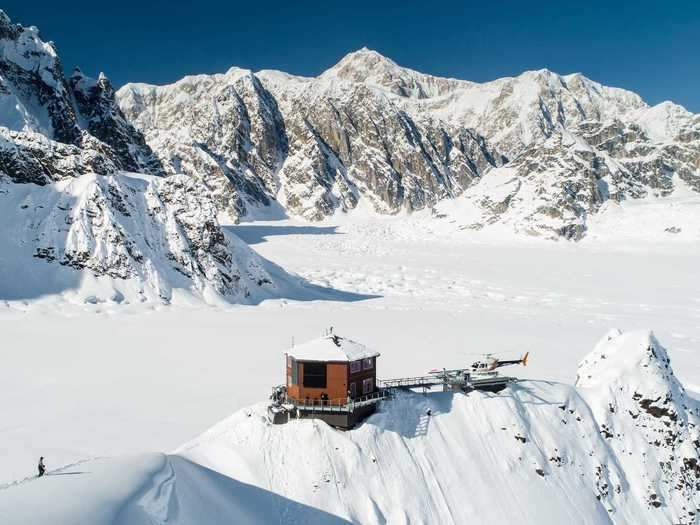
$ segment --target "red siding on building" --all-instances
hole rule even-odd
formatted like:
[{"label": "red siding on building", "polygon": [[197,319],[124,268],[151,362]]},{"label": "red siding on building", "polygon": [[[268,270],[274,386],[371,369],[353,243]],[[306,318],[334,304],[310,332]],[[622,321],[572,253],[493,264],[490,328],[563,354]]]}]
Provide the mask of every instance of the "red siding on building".
[{"label": "red siding on building", "polygon": [[291,384],[292,371],[288,362],[287,371],[287,393],[290,398],[300,401],[308,400],[321,400],[321,395],[326,394],[329,400],[337,401],[345,401],[347,397],[348,386],[347,382],[348,374],[348,362],[336,363],[332,362],[326,363],[326,369],[327,379],[325,388],[304,387],[303,383],[304,371],[304,361],[292,361],[298,367],[297,380],[297,384]]}]

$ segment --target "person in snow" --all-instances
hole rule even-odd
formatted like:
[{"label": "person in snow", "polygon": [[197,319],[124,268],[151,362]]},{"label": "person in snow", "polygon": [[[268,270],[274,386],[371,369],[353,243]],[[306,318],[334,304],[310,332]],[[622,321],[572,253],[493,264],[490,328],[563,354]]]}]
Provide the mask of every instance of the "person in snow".
[{"label": "person in snow", "polygon": [[44,475],[46,469],[44,463],[44,457],[42,456],[39,461],[38,466],[38,476],[40,477]]}]

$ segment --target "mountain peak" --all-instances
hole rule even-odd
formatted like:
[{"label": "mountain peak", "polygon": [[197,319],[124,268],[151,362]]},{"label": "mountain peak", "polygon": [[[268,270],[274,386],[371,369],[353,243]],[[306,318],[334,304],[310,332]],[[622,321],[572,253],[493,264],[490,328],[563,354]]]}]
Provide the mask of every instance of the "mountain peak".
[{"label": "mountain peak", "polygon": [[355,51],[351,52],[346,55],[336,64],[322,74],[322,77],[336,77],[356,81],[363,81],[369,75],[386,73],[391,71],[395,72],[403,69],[390,59],[377,52],[366,47],[363,47]]},{"label": "mountain peak", "polygon": [[319,77],[324,80],[340,80],[369,85],[402,97],[422,99],[445,94],[465,82],[452,79],[436,77],[401,66],[389,58],[376,51],[363,46],[356,51],[350,53],[343,57],[337,64],[326,71]]}]

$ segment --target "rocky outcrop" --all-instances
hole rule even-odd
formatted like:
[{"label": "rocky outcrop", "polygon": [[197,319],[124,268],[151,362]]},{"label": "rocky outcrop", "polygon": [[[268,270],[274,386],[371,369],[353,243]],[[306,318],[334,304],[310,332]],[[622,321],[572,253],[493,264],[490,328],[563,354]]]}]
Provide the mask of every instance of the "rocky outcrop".
[{"label": "rocky outcrop", "polygon": [[14,181],[42,184],[65,177],[90,172],[107,174],[119,170],[161,174],[161,167],[141,134],[127,121],[116,103],[114,90],[102,74],[98,80],[92,80],[77,72],[68,82],[64,77],[61,63],[53,44],[42,41],[36,28],[13,24],[4,12],[0,11],[0,136],[3,146],[0,150],[0,169]]},{"label": "rocky outcrop", "polygon": [[[651,332],[622,333],[618,330],[613,330],[601,340],[594,350],[579,366],[576,384],[591,408],[599,424],[601,433],[617,457],[619,463],[628,473],[629,490],[633,497],[653,509],[664,508],[674,513],[674,523],[696,523],[700,493],[700,408],[697,401],[688,396],[673,372],[668,354]],[[633,471],[643,473],[640,478],[631,476]]]},{"label": "rocky outcrop", "polygon": [[231,302],[247,302],[273,295],[276,287],[259,257],[235,236],[225,234],[216,218],[216,208],[205,189],[195,181],[183,174],[166,177],[114,175],[106,176],[89,174],[37,189],[20,202],[18,212],[26,222],[25,242],[31,243],[35,260],[76,270],[103,280],[110,294],[101,301],[119,296],[119,300],[171,302],[175,290],[183,290],[208,300],[218,297]]},{"label": "rocky outcrop", "polygon": [[480,210],[474,222],[465,224],[463,228],[479,230],[490,224],[503,223],[511,225],[517,232],[550,238],[582,239],[586,231],[587,217],[597,212],[604,203],[610,200],[620,202],[628,198],[642,198],[648,193],[645,184],[621,164],[603,152],[597,150],[580,138],[563,129],[544,141],[533,144],[506,166],[489,172],[481,183],[468,191],[464,198],[471,205]]},{"label": "rocky outcrop", "polygon": [[86,141],[92,143],[93,147],[85,148],[54,141],[39,133],[29,132],[19,132],[0,128],[0,171],[16,182],[43,185],[49,182],[77,176],[88,173],[112,174],[118,170],[117,164],[105,153],[104,145],[95,139],[86,137]]}]

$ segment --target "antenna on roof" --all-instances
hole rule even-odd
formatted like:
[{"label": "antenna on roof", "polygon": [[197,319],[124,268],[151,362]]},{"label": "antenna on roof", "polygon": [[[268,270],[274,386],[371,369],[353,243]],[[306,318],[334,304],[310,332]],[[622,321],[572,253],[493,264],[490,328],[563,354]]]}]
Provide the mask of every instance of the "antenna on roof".
[{"label": "antenna on roof", "polygon": [[291,348],[294,348],[295,343],[294,340],[294,336],[292,336],[291,341]]},{"label": "antenna on roof", "polygon": [[333,332],[333,326],[331,326],[329,330],[329,333],[332,334]]}]

